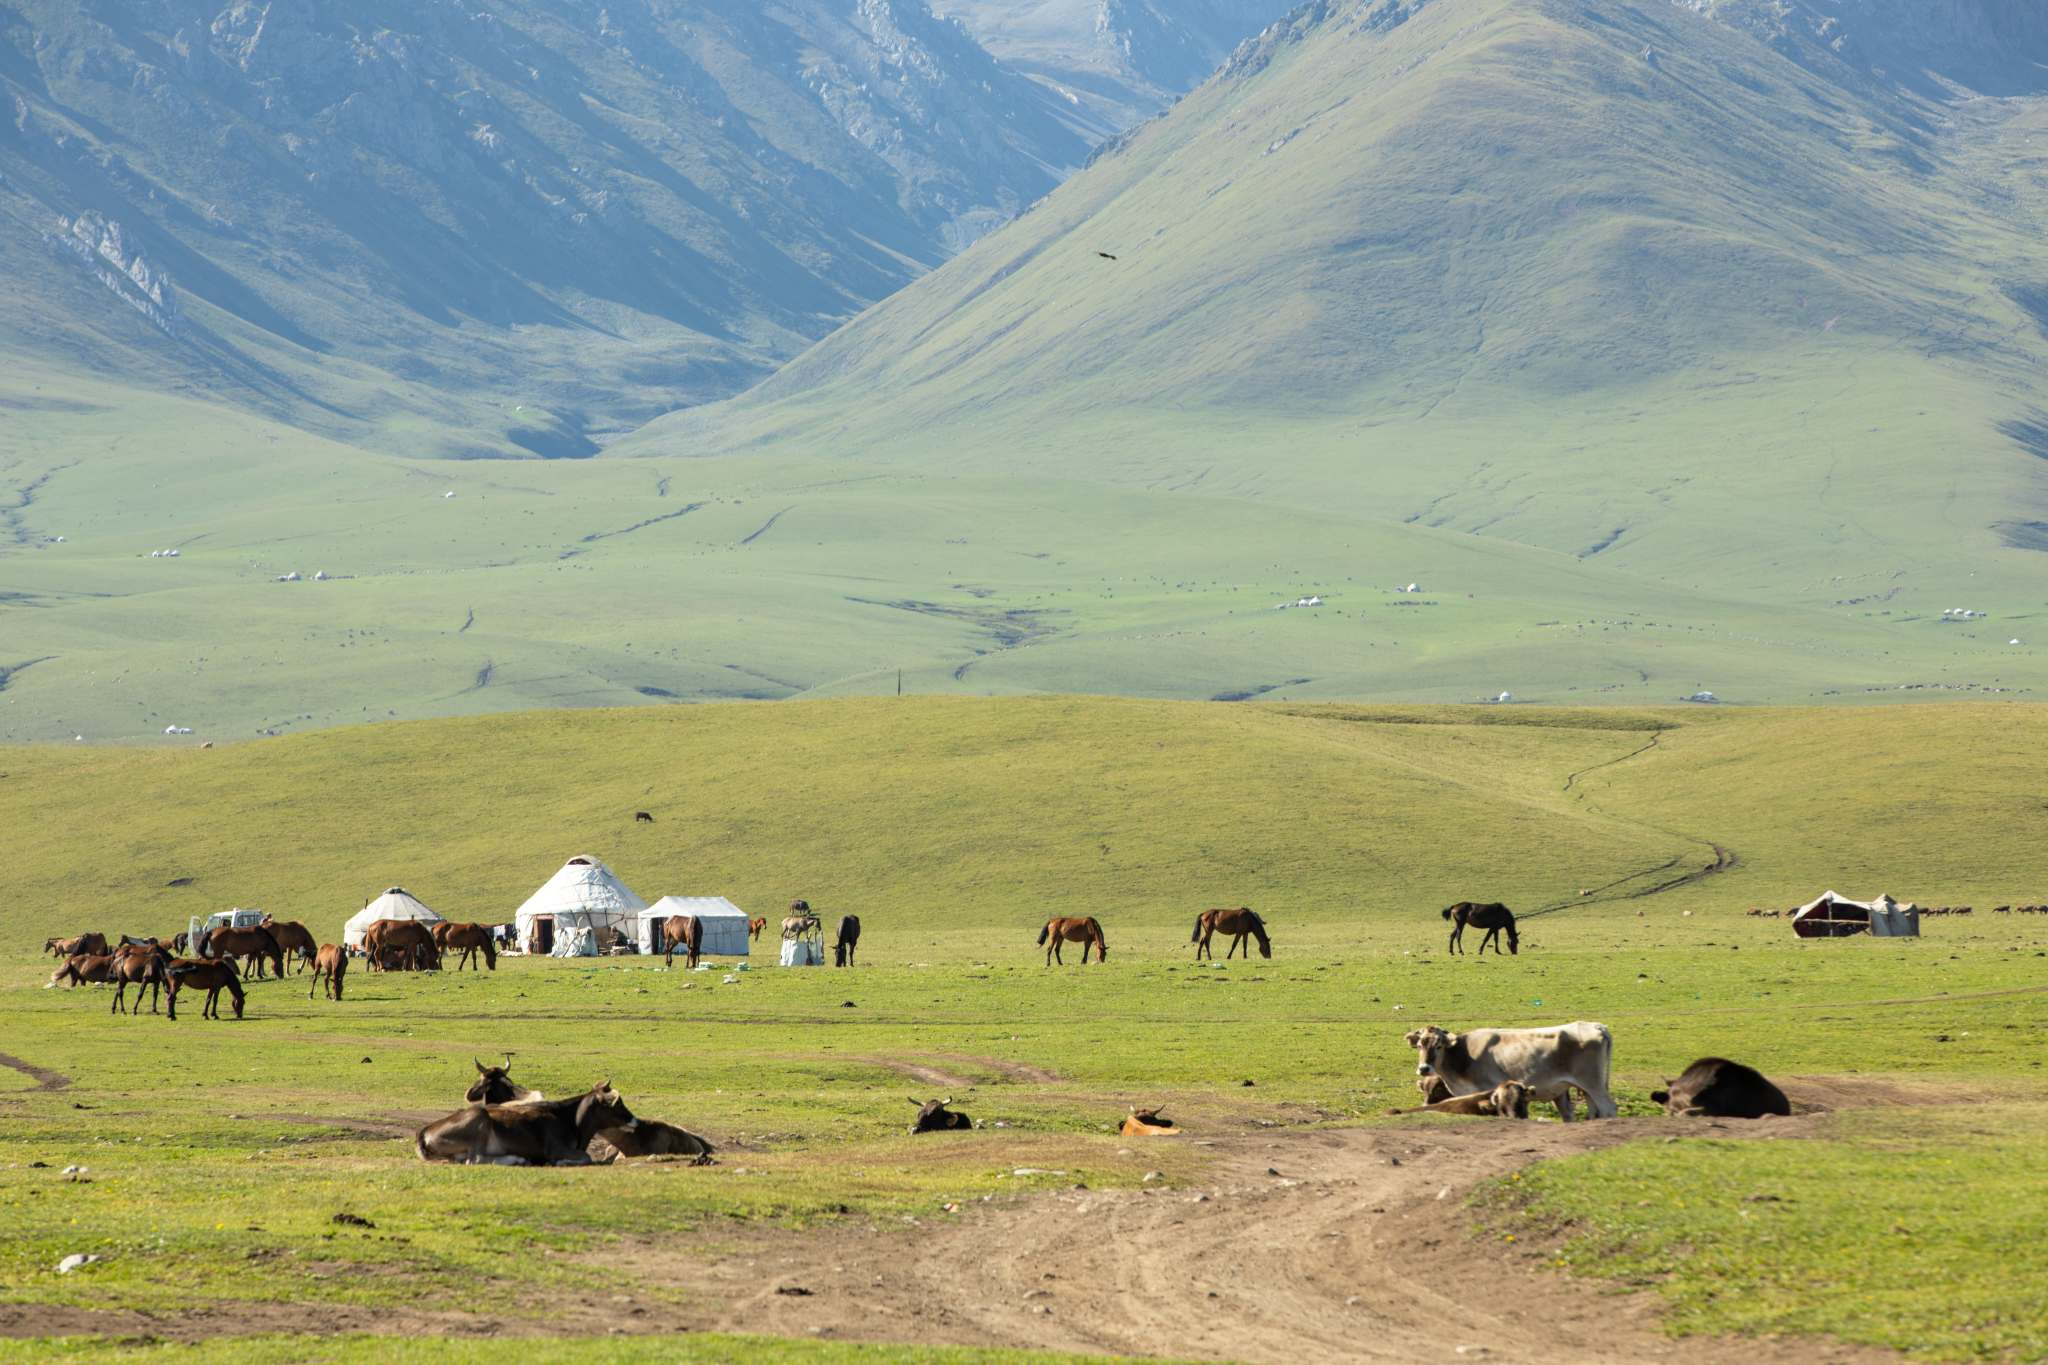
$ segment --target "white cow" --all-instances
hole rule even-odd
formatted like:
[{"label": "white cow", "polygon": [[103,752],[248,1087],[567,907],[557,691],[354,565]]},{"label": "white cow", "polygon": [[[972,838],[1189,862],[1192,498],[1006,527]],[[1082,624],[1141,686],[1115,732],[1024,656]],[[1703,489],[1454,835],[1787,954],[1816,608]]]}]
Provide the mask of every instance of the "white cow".
[{"label": "white cow", "polygon": [[1512,1079],[1529,1088],[1531,1100],[1553,1102],[1564,1122],[1574,1118],[1571,1088],[1576,1087],[1587,1095],[1594,1118],[1615,1117],[1619,1109],[1607,1090],[1612,1050],[1611,1032],[1603,1023],[1578,1022],[1534,1029],[1478,1029],[1454,1035],[1432,1025],[1405,1035],[1407,1044],[1419,1051],[1417,1076],[1442,1078],[1453,1096],[1487,1092]]}]

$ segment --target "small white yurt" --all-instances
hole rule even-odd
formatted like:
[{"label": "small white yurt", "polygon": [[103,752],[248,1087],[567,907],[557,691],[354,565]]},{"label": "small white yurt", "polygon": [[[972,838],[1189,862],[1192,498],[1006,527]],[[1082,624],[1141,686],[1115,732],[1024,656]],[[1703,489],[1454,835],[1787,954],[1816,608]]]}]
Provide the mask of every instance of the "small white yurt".
[{"label": "small white yurt", "polygon": [[584,854],[571,859],[518,909],[515,918],[517,940],[524,952],[557,955],[557,942],[574,946],[574,955],[594,955],[602,950],[610,929],[629,937],[636,932],[638,914],[648,906],[599,861]]},{"label": "small white yurt", "polygon": [[381,920],[417,921],[430,926],[443,921],[443,917],[399,887],[392,887],[347,920],[344,929],[344,945],[356,949],[363,948],[365,935],[370,926]]},{"label": "small white yurt", "polygon": [[696,916],[703,928],[700,956],[747,957],[750,949],[749,919],[743,911],[724,897],[681,897],[667,896],[640,913],[637,940],[642,953],[660,953],[664,950],[657,931],[669,917],[684,915]]}]

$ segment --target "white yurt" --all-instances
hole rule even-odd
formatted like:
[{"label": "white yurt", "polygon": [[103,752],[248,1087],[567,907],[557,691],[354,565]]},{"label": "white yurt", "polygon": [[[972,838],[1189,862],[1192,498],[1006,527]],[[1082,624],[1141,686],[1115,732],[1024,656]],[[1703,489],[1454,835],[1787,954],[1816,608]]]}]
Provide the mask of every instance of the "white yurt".
[{"label": "white yurt", "polygon": [[602,950],[610,929],[630,937],[638,929],[637,916],[648,906],[599,861],[584,854],[571,859],[518,909],[515,918],[517,942],[525,952],[553,955],[595,955]]},{"label": "white yurt", "polygon": [[407,920],[421,922],[430,926],[443,921],[443,917],[399,887],[392,887],[347,920],[344,929],[344,945],[356,949],[363,948],[365,935],[370,926],[381,920]]},{"label": "white yurt", "polygon": [[699,956],[744,957],[749,955],[750,941],[748,916],[725,897],[682,897],[670,895],[640,913],[637,940],[642,953],[659,953],[663,950],[657,930],[669,917],[693,914],[704,928]]}]

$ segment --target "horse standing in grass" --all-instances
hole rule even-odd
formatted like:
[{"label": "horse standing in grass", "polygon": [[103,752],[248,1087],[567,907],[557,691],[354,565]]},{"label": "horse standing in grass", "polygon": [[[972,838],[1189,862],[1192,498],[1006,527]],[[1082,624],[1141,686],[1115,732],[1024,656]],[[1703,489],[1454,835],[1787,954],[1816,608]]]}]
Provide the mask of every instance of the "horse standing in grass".
[{"label": "horse standing in grass", "polygon": [[416,970],[441,970],[440,957],[432,935],[426,926],[416,921],[402,920],[380,920],[369,926],[365,933],[365,950],[372,963],[384,970],[391,970],[384,957],[388,949],[399,949]]},{"label": "horse standing in grass", "polygon": [[51,987],[68,980],[72,986],[87,984],[103,984],[110,980],[115,959],[111,954],[93,955],[80,955],[71,956],[57,970],[45,988]]},{"label": "horse standing in grass", "polygon": [[454,970],[459,971],[465,961],[476,971],[476,957],[480,951],[487,969],[494,971],[496,950],[492,934],[487,927],[473,923],[445,924],[436,925],[434,936],[436,946],[442,953],[459,953]]},{"label": "horse standing in grass", "polygon": [[853,965],[854,954],[861,935],[861,924],[858,916],[846,915],[839,922],[834,949],[836,967],[848,967]]},{"label": "horse standing in grass", "polygon": [[328,999],[339,1001],[343,998],[343,988],[348,962],[348,956],[344,947],[327,943],[318,949],[309,985],[309,1001],[313,996],[314,990],[325,981]]},{"label": "horse standing in grass", "polygon": [[172,961],[166,968],[167,985],[166,1000],[168,1017],[174,1022],[177,996],[181,989],[205,990],[207,994],[201,1017],[219,1019],[218,998],[223,988],[231,993],[236,1019],[242,1019],[245,998],[240,981],[240,975],[231,959],[223,957],[214,959],[192,959]]},{"label": "horse standing in grass", "polygon": [[170,959],[169,955],[161,946],[147,949],[133,948],[114,956],[108,978],[117,985],[109,1012],[120,1012],[124,1009],[125,991],[131,982],[137,985],[137,1000],[131,1013],[139,1015],[142,997],[150,993],[152,1014],[158,1012],[157,1005],[167,980],[165,973]]},{"label": "horse standing in grass", "polygon": [[686,952],[686,966],[692,970],[698,965],[703,939],[703,924],[697,917],[689,915],[670,916],[661,926],[665,948],[665,966],[672,966],[674,954],[679,947]]},{"label": "horse standing in grass", "polygon": [[276,938],[268,929],[259,926],[248,928],[219,927],[201,932],[194,945],[197,957],[226,959],[243,958],[254,962],[258,979],[262,979],[265,959],[273,963],[278,977],[284,977],[283,954]]},{"label": "horse standing in grass", "polygon": [[[317,953],[318,945],[313,936],[302,923],[290,921],[284,922],[266,919],[261,926],[270,931],[277,943],[281,952],[288,958],[310,963]],[[284,974],[281,966],[279,976]]]},{"label": "horse standing in grass", "polygon": [[58,960],[79,956],[90,956],[105,955],[109,951],[107,942],[103,933],[91,932],[69,939],[51,939],[46,941],[45,950]]},{"label": "horse standing in grass", "polygon": [[1048,945],[1046,965],[1050,966],[1057,960],[1064,964],[1059,952],[1064,941],[1083,943],[1082,963],[1086,964],[1091,946],[1096,950],[1098,963],[1106,962],[1106,942],[1101,927],[1093,917],[1082,918],[1057,918],[1050,920],[1042,930],[1036,942],[1041,946]]},{"label": "horse standing in grass", "polygon": [[1454,923],[1447,950],[1462,953],[1462,935],[1468,925],[1488,930],[1477,951],[1483,955],[1488,943],[1493,943],[1495,954],[1500,955],[1500,934],[1505,929],[1509,954],[1518,954],[1518,937],[1513,914],[1504,904],[1462,902],[1445,909],[1441,917]]},{"label": "horse standing in grass", "polygon": [[751,918],[748,924],[750,940],[757,942],[768,923],[767,918]]},{"label": "horse standing in grass", "polygon": [[1243,907],[1236,909],[1214,909],[1202,912],[1198,916],[1190,942],[1197,946],[1196,959],[1207,956],[1214,960],[1210,940],[1217,931],[1232,936],[1232,942],[1226,954],[1226,960],[1230,959],[1242,945],[1249,960],[1250,950],[1247,938],[1256,938],[1262,958],[1271,958],[1271,945],[1262,918],[1249,909]]}]

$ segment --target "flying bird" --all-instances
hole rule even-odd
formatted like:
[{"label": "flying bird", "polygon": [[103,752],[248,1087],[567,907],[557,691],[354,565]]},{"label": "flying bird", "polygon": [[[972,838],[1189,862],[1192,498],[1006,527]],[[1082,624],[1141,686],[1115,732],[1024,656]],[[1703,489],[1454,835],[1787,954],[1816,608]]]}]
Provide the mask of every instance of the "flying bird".
[{"label": "flying bird", "polygon": [[1098,251],[1096,254],[1100,257],[1114,261],[1118,259],[1115,255],[1105,252]]}]

